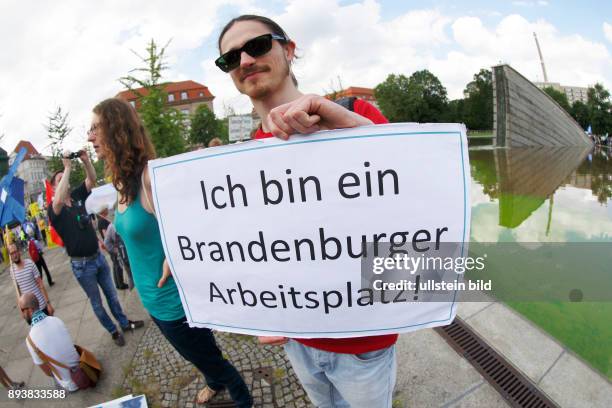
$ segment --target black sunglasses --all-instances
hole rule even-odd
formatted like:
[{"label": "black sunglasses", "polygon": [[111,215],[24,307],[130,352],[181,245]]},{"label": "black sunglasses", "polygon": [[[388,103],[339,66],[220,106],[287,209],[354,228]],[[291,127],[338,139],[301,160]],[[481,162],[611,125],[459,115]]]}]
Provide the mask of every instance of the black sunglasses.
[{"label": "black sunglasses", "polygon": [[272,40],[277,40],[281,42],[288,42],[287,38],[281,35],[271,33],[256,37],[248,41],[240,48],[228,51],[215,60],[215,64],[223,71],[227,73],[235,69],[240,65],[241,53],[245,52],[252,57],[255,58],[263,55],[270,51],[272,47]]}]

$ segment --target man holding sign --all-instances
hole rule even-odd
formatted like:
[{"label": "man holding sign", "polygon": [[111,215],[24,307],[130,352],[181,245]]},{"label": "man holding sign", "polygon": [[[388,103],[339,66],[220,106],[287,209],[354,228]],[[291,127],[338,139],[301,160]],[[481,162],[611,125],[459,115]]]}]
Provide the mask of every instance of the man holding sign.
[{"label": "man holding sign", "polygon": [[[218,43],[221,56],[216,61],[217,66],[225,72],[229,73],[236,87],[240,92],[249,96],[263,123],[253,138],[260,139],[275,136],[286,140],[290,135],[298,133],[307,134],[321,130],[347,128],[388,122],[374,106],[362,100],[356,100],[353,112],[321,96],[302,94],[297,88],[297,82],[291,70],[296,45],[279,25],[264,16],[244,15],[230,21],[221,32]],[[327,407],[334,406],[371,407],[391,406],[396,371],[395,350],[394,346],[398,334],[386,334],[375,336],[346,338],[288,339],[284,337],[260,337],[261,344],[284,345],[295,371],[315,406]]]}]

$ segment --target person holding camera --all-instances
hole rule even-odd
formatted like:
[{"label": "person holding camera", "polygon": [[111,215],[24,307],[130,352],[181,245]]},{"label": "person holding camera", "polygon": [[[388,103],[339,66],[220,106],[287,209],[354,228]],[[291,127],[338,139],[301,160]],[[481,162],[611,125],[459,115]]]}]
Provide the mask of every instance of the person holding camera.
[{"label": "person holding camera", "polygon": [[[71,265],[73,273],[89,299],[95,314],[102,325],[111,335],[115,343],[120,346],[126,345],[121,331],[131,330],[145,326],[143,321],[132,321],[127,319],[120,305],[117,293],[112,280],[109,267],[99,248],[97,236],[90,218],[85,209],[85,202],[96,182],[96,173],[86,151],[82,150],[75,153],[65,153],[63,159],[64,169],[54,173],[50,181],[55,193],[52,204],[48,209],[49,219],[64,243],[66,251],[71,260]],[[71,160],[79,157],[85,168],[86,180],[75,189],[70,191],[69,180],[72,167]],[[121,332],[111,319],[103,306],[98,286],[102,289],[112,314],[119,323]]]}]

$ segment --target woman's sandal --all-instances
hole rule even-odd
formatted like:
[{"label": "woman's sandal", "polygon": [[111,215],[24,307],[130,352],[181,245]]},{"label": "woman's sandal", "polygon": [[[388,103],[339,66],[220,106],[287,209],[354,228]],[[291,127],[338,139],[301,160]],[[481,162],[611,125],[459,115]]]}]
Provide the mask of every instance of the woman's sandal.
[{"label": "woman's sandal", "polygon": [[218,392],[214,390],[207,386],[206,387],[199,391],[197,395],[195,403],[200,404],[205,404],[211,401],[217,393]]}]

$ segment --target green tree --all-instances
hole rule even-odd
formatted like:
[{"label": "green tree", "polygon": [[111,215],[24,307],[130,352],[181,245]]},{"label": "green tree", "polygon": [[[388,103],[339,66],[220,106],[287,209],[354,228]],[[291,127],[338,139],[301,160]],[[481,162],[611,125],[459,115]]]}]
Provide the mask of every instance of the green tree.
[{"label": "green tree", "polygon": [[[138,111],[151,138],[159,157],[163,157],[181,153],[185,151],[185,136],[186,130],[184,122],[184,116],[177,110],[166,106],[167,94],[164,90],[164,85],[161,81],[163,71],[168,68],[164,60],[165,51],[168,44],[160,49],[152,39],[146,49],[147,53],[145,57],[136,54],[145,65],[143,67],[134,69],[129,72],[137,72],[145,75],[142,79],[132,75],[120,78],[121,84],[138,95]],[[142,93],[135,88],[143,88]]]},{"label": "green tree", "polygon": [[495,159],[493,150],[475,150],[470,152],[470,161],[471,175],[478,183],[482,188],[482,192],[489,196],[490,200],[493,201],[499,198],[500,188],[498,177],[495,167]]},{"label": "green tree", "polygon": [[472,130],[489,130],[493,128],[493,99],[492,72],[486,69],[482,69],[475,74],[472,81],[468,83],[464,91],[465,97],[462,112],[462,118],[467,127]]},{"label": "green tree", "polygon": [[105,171],[104,162],[101,160],[97,160],[92,162],[94,169],[95,170],[98,183],[100,185],[106,184],[105,175]]},{"label": "green tree", "polygon": [[403,122],[410,121],[410,114],[408,109],[409,99],[408,93],[409,85],[409,79],[405,76],[401,74],[397,75],[391,73],[384,81],[375,87],[374,92],[377,103],[381,111],[387,118],[391,122]]},{"label": "green tree", "polygon": [[542,90],[545,92],[555,100],[566,112],[571,113],[571,108],[569,102],[565,93],[561,91],[557,90],[552,87],[546,87]]},{"label": "green tree", "polygon": [[54,113],[48,116],[48,123],[45,127],[50,142],[49,146],[51,150],[51,159],[49,163],[49,171],[52,173],[63,168],[62,158],[64,149],[63,144],[65,140],[71,132],[73,128],[69,125],[68,118],[69,114],[63,112],[61,106],[58,106]]},{"label": "green tree", "polygon": [[213,112],[204,104],[201,104],[197,109],[191,120],[191,127],[189,135],[189,142],[192,144],[204,144],[206,147],[212,138],[218,137],[226,143],[228,142],[227,138],[227,134],[223,135],[222,133],[223,129],[222,122],[216,118]]},{"label": "green tree", "polygon": [[[59,105],[55,112],[48,117],[49,123],[45,127],[47,131],[48,137],[51,142],[49,146],[52,154],[48,167],[51,176],[55,172],[64,168],[62,159],[64,151],[64,142],[71,132],[72,128],[69,124],[68,118],[69,114],[62,111]],[[70,186],[73,188],[82,183],[86,177],[84,168],[80,160],[76,159],[72,162],[70,178]],[[85,147],[92,161],[99,180],[103,177],[103,162],[99,160],[93,162],[93,152],[90,146],[88,145]]]},{"label": "green tree", "polygon": [[446,90],[437,77],[427,70],[423,70],[413,73],[409,79],[408,96],[408,104],[409,120],[419,122],[439,122],[443,121],[448,102]]},{"label": "green tree", "polygon": [[590,122],[589,108],[586,104],[579,100],[578,100],[573,103],[570,111],[571,115],[582,128],[585,129],[587,128]]},{"label": "green tree", "polygon": [[450,123],[465,123],[465,99],[455,99],[457,100],[452,100],[448,103],[446,112],[444,116],[444,121]]},{"label": "green tree", "polygon": [[590,122],[592,126],[592,130],[594,134],[601,135],[612,132],[612,104],[610,100],[610,93],[602,84],[598,83],[591,87],[587,91],[588,100],[587,105],[589,113]]},{"label": "green tree", "polygon": [[[70,134],[72,130],[68,119],[69,115],[68,112],[63,113],[61,106],[58,106],[54,113],[48,117],[49,121],[48,125],[46,126],[48,137],[51,142],[49,146],[52,154],[48,167],[51,175],[55,172],[64,168],[62,159],[64,151],[64,143],[66,139]],[[74,188],[85,180],[85,176],[84,168],[79,160],[73,160],[70,176],[70,186]]]},{"label": "green tree", "polygon": [[383,82],[375,87],[375,96],[382,113],[392,122],[414,121],[419,122],[441,122],[447,115],[447,106],[448,102],[446,90],[437,77],[427,70],[423,70],[413,73],[408,79],[403,74],[398,75],[392,74]]}]

